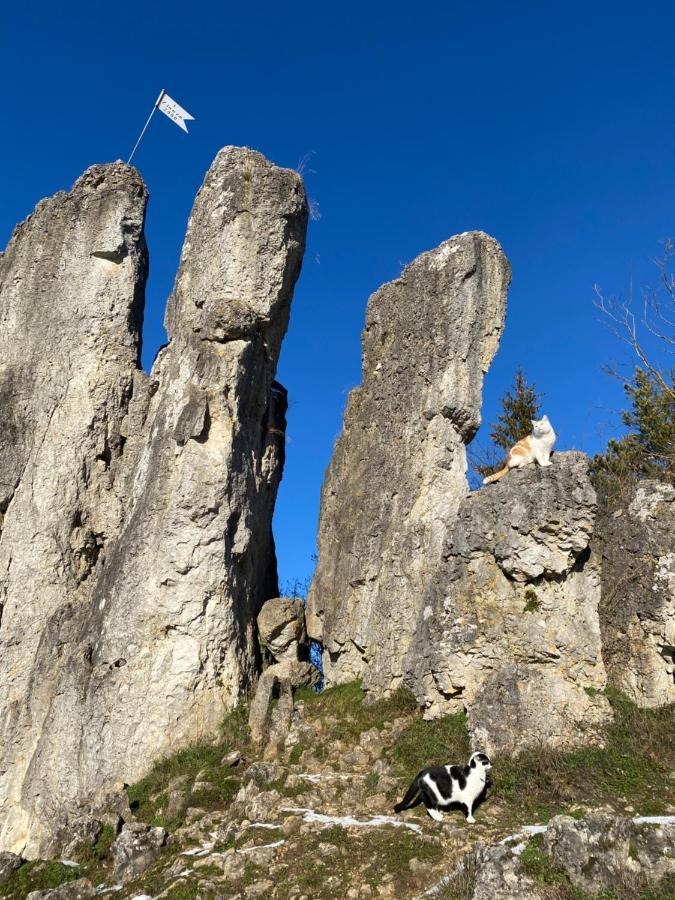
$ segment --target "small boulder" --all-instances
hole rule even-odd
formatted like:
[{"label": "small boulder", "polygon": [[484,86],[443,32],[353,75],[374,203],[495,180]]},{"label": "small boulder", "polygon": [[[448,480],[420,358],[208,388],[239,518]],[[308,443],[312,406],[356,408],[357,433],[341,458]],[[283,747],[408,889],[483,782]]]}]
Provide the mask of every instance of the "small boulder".
[{"label": "small boulder", "polygon": [[289,598],[278,598],[267,601],[263,606],[257,618],[257,622],[260,641],[278,662],[288,659],[293,660],[297,659],[297,648],[305,639],[305,624],[304,605],[302,600]]},{"label": "small boulder", "polygon": [[114,862],[113,873],[115,878],[123,882],[129,881],[144,871],[154,862],[167,839],[167,833],[165,829],[160,827],[151,827],[142,823],[126,823],[112,847],[112,853]]},{"label": "small boulder", "polygon": [[96,896],[96,892],[91,882],[87,878],[82,878],[62,885],[53,889],[33,891],[27,895],[27,900],[89,900]]},{"label": "small boulder", "polygon": [[20,856],[10,852],[2,852],[0,855],[0,884],[4,883],[11,875],[15,871],[20,868],[23,863],[23,861]]}]

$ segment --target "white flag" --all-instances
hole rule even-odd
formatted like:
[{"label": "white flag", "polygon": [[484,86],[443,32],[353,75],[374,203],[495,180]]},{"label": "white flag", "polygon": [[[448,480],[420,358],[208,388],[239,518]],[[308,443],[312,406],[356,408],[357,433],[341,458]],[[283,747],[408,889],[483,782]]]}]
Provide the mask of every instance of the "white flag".
[{"label": "white flag", "polygon": [[194,120],[194,117],[191,115],[167,94],[163,92],[159,102],[158,107],[163,113],[180,127],[188,134],[188,130],[185,124],[185,120]]}]

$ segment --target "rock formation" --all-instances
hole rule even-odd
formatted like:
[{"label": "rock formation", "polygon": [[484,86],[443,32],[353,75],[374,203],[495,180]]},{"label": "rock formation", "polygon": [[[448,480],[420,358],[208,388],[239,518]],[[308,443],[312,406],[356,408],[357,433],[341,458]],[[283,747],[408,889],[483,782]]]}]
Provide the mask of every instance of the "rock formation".
[{"label": "rock formation", "polygon": [[497,243],[480,232],[460,235],[414,261],[397,281],[383,287],[369,301],[363,344],[363,384],[350,395],[343,429],[324,483],[319,534],[319,560],[309,597],[309,635],[323,642],[327,684],[363,677],[365,688],[381,695],[405,682],[431,717],[468,708],[473,741],[491,751],[512,752],[539,741],[558,747],[596,741],[609,714],[606,699],[592,695],[605,686],[597,608],[600,597],[599,570],[588,554],[597,503],[582,454],[557,454],[552,468],[529,467],[469,496],[465,447],[479,425],[482,378],[494,354],[503,324],[509,267]]},{"label": "rock formation", "polygon": [[[252,742],[259,747],[267,741],[266,757],[275,758],[288,734],[294,709],[293,699],[295,690],[316,680],[319,672],[306,660],[307,650],[304,604],[301,599],[277,598],[265,602],[257,618],[258,632],[260,643],[272,656],[274,660],[264,671],[259,679],[250,709],[249,724]],[[276,689],[280,697],[273,714],[269,716],[270,703]]]},{"label": "rock formation", "polygon": [[652,707],[675,703],[675,488],[653,480],[638,483],[627,503],[603,503],[596,541],[602,560],[602,601],[600,609],[604,658],[610,683],[640,705]]},{"label": "rock formation", "polygon": [[470,494],[461,506],[433,585],[425,594],[418,620],[416,638],[404,663],[413,690],[427,704],[431,715],[454,709],[467,708],[473,743],[493,751],[513,752],[541,741],[557,748],[596,741],[608,716],[608,701],[594,694],[605,686],[599,627],[600,576],[597,562],[588,552],[595,519],[596,497],[588,476],[588,459],[581,453],[558,453],[549,469],[533,466],[512,472],[498,483]]},{"label": "rock formation", "polygon": [[406,673],[403,662],[415,635],[423,594],[440,567],[447,534],[468,491],[465,446],[479,428],[482,380],[496,351],[503,326],[510,267],[497,241],[479,231],[459,235],[413,261],[396,280],[383,286],[369,300],[363,337],[363,383],[350,394],[343,427],[323,485],[318,542],[318,562],[308,601],[309,636],[323,642],[326,683],[344,682],[362,675],[369,690],[384,692],[399,684]]},{"label": "rock formation", "polygon": [[[675,825],[670,822],[631,820],[605,812],[591,812],[579,820],[565,815],[555,816],[530,847],[534,852],[529,854],[530,872],[525,861],[525,843],[480,845],[462,861],[455,879],[464,889],[462,895],[473,900],[539,900],[550,895],[549,887],[555,886],[556,896],[588,896],[653,897],[670,895],[667,885],[675,873]],[[536,877],[538,867],[548,874],[546,883]],[[660,894],[661,885],[667,893]]]},{"label": "rock formation", "polygon": [[282,466],[285,392],[272,381],[304,248],[307,208],[301,179],[293,172],[276,168],[256,152],[227,147],[218,154],[195,201],[166,321],[170,341],[146,377],[138,362],[146,259],[142,228],[146,192],[138,173],[121,163],[89,169],[70,192],[43,202],[17,231],[0,261],[0,595],[3,610],[0,631],[0,847],[33,855],[45,847],[69,805],[95,800],[116,785],[138,779],[157,758],[181,745],[208,738],[256,673],[255,615],[277,588],[271,517]]}]

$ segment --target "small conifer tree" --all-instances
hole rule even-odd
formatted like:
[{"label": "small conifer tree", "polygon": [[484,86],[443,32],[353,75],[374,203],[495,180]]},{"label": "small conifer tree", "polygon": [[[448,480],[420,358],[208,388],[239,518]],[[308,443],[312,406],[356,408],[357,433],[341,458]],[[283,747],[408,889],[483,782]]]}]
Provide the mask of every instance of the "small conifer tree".
[{"label": "small conifer tree", "polygon": [[[528,383],[521,367],[517,367],[512,388],[505,393],[500,400],[502,411],[491,430],[490,439],[503,457],[514,444],[532,431],[532,420],[537,418],[541,403],[541,395],[536,390],[535,385]],[[497,467],[497,460],[474,465],[475,470],[483,477],[493,473]],[[496,455],[493,451],[492,456]]]},{"label": "small conifer tree", "polygon": [[597,487],[607,495],[616,496],[628,491],[636,481],[642,478],[655,478],[675,485],[675,388],[675,368],[666,376],[665,385],[645,369],[636,368],[632,381],[623,386],[632,408],[622,413],[623,424],[631,431],[619,440],[610,440],[605,453],[594,456],[592,468]]}]

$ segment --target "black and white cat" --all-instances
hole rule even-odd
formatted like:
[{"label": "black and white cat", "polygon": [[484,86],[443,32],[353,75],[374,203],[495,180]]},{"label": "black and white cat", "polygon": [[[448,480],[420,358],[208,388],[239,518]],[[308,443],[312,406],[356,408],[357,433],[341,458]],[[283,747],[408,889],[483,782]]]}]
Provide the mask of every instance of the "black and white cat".
[{"label": "black and white cat", "polygon": [[452,765],[431,767],[421,771],[413,781],[402,801],[393,808],[397,813],[424,803],[428,813],[435,821],[442,821],[441,810],[453,804],[462,804],[467,810],[466,822],[474,824],[473,807],[486,789],[488,773],[492,766],[488,756],[480,750],[471,755],[467,766]]}]

